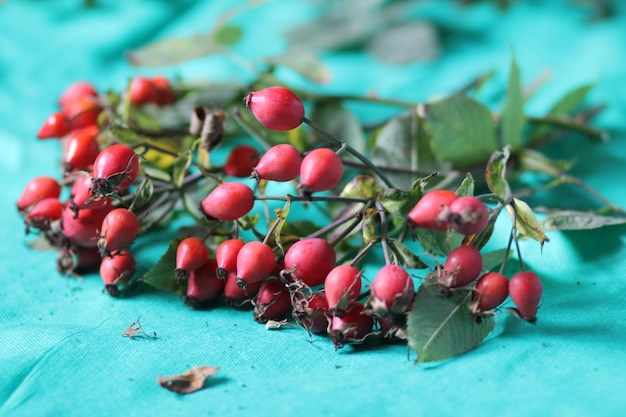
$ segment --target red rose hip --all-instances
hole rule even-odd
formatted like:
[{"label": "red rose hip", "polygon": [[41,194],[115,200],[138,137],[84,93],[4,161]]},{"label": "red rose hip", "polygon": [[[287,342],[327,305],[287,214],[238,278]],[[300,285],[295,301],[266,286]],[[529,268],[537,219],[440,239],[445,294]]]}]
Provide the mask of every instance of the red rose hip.
[{"label": "red rose hip", "polygon": [[271,130],[284,131],[297,128],[301,124],[305,113],[303,103],[293,92],[286,88],[281,86],[273,86],[248,94],[244,99],[245,106],[249,109],[261,125]]},{"label": "red rose hip", "polygon": [[245,215],[251,211],[254,205],[254,191],[248,186],[238,182],[224,182],[211,191],[208,196],[203,199],[201,203],[201,211],[209,218],[224,221],[233,221]]},{"label": "red rose hip", "polygon": [[447,216],[442,216],[442,213],[445,214],[448,206],[459,197],[454,192],[447,190],[433,190],[424,194],[414,207],[408,214],[408,219],[413,226],[436,231],[444,231],[448,229],[449,225],[447,220]]},{"label": "red rose hip", "polygon": [[511,309],[518,317],[531,323],[536,323],[536,314],[542,295],[542,284],[540,279],[536,273],[528,271],[514,274],[509,281],[509,285],[508,289],[511,298],[516,307],[515,309]]},{"label": "red rose hip", "polygon": [[316,148],[306,154],[302,161],[300,168],[300,186],[301,192],[305,195],[309,195],[314,192],[326,191],[332,188],[339,183],[343,174],[343,164],[339,156],[333,150],[326,148]]}]

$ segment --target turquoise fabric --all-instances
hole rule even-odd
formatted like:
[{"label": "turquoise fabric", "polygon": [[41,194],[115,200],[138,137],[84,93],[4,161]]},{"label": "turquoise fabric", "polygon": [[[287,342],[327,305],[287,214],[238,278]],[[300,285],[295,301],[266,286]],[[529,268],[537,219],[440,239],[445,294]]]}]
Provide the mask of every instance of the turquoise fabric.
[{"label": "turquoise fabric", "polygon": [[[60,276],[54,270],[55,254],[28,249],[14,204],[27,180],[37,175],[57,175],[60,152],[57,141],[36,141],[37,128],[56,107],[56,100],[67,84],[84,78],[101,89],[122,87],[130,76],[158,71],[132,68],[124,59],[125,52],[159,38],[206,32],[221,10],[237,2],[199,1],[97,1],[98,7],[83,9],[78,1],[11,1],[0,2],[0,176],[2,185],[0,247],[0,416],[203,416],[338,415],[345,416],[403,415],[622,416],[626,401],[623,392],[626,363],[626,240],[623,226],[583,232],[552,233],[542,252],[535,242],[522,242],[526,264],[544,278],[545,293],[536,327],[506,315],[500,317],[494,335],[476,349],[459,358],[433,365],[415,366],[404,345],[335,349],[325,337],[311,343],[300,329],[269,331],[251,319],[250,312],[224,308],[198,312],[185,308],[178,296],[147,289],[127,299],[114,299],[103,293],[96,274],[81,281]],[[450,2],[425,2],[423,10],[473,35],[450,39],[438,60],[399,67],[386,65],[358,52],[323,55],[334,76],[324,91],[363,94],[374,90],[379,96],[423,101],[459,87],[481,72],[495,68],[499,85],[504,87],[513,48],[526,83],[550,69],[552,77],[526,107],[530,114],[541,114],[567,90],[586,82],[597,82],[590,99],[608,104],[596,123],[611,132],[611,141],[603,145],[574,138],[553,152],[577,155],[573,172],[622,207],[626,207],[624,180],[626,161],[626,14],[620,1],[614,18],[589,23],[587,10],[570,2],[517,2],[503,13],[487,3],[461,9]],[[286,47],[281,28],[309,20],[314,2],[271,1],[237,18],[248,31],[236,51],[247,58],[278,53]],[[242,80],[250,75],[230,61],[211,57],[157,72],[192,80]],[[160,388],[155,377],[176,374],[202,364],[220,366],[219,374],[202,391],[183,397]],[[157,340],[121,338],[122,331],[140,315],[145,331],[158,333]],[[138,242],[139,263],[147,268],[166,247],[166,235],[160,248]],[[580,193],[567,187],[545,201],[582,204]],[[506,245],[507,235],[504,222],[491,243],[497,248]],[[503,91],[493,87],[486,95],[496,101]],[[289,82],[302,82],[286,70],[281,76]]]}]

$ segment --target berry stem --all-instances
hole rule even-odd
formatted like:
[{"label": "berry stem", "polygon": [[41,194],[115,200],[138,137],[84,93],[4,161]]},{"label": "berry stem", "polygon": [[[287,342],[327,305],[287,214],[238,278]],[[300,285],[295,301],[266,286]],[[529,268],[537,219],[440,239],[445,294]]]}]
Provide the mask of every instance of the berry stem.
[{"label": "berry stem", "polygon": [[391,262],[387,240],[387,232],[388,234],[386,214],[382,205],[378,199],[376,199],[375,204],[379,214],[380,219],[381,237],[381,243],[386,266],[392,263]]},{"label": "berry stem", "polygon": [[303,117],[302,121],[335,144],[344,147],[346,151],[355,157],[376,174],[389,188],[393,188],[393,184],[381,170],[366,157],[351,146],[345,142],[338,139],[329,132],[322,128],[306,117]]},{"label": "berry stem", "polygon": [[380,239],[376,239],[369,242],[362,248],[359,251],[352,260],[349,265],[351,266],[355,266],[367,253],[379,243]]},{"label": "berry stem", "polygon": [[330,201],[334,202],[355,203],[367,203],[372,201],[368,198],[350,197],[344,197],[332,195],[324,195],[302,196],[296,196],[289,194],[284,195],[286,196],[275,196],[259,195],[255,195],[255,200],[259,200],[261,201],[265,200],[286,201],[301,201],[305,202],[318,201]]},{"label": "berry stem", "polygon": [[[339,218],[335,220],[329,224],[321,228],[307,236],[309,238],[318,237],[323,235],[343,224],[350,220],[354,220],[355,225],[345,228],[348,233],[360,222],[362,217],[361,212],[360,212],[356,214],[349,214]],[[344,233],[342,233],[340,238],[336,238],[330,245],[334,246],[344,237]],[[366,210],[367,206],[363,209]]]}]

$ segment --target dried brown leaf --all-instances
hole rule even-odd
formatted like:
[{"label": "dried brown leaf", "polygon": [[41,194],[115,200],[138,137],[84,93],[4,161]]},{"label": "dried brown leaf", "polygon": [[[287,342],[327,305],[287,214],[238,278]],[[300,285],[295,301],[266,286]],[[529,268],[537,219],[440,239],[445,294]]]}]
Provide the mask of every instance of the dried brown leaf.
[{"label": "dried brown leaf", "polygon": [[197,366],[178,375],[163,377],[157,377],[157,380],[162,387],[168,390],[181,394],[187,394],[195,392],[203,388],[206,380],[216,374],[220,367],[210,366]]},{"label": "dried brown leaf", "polygon": [[143,330],[143,326],[140,322],[140,316],[126,328],[122,334],[122,336],[128,337],[130,338],[141,337],[155,339],[157,338],[157,334],[155,332],[147,333]]}]

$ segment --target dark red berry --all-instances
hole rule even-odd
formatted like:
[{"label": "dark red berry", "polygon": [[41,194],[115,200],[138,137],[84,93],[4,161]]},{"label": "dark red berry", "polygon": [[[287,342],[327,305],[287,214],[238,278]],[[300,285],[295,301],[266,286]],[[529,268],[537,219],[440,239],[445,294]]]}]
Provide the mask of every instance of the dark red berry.
[{"label": "dark red berry", "polygon": [[473,314],[477,314],[491,310],[499,306],[506,300],[508,293],[509,281],[506,276],[497,272],[487,272],[477,280],[474,294],[470,303],[470,310]]},{"label": "dark red berry", "polygon": [[267,150],[254,169],[253,176],[258,179],[271,180],[281,182],[291,181],[297,177],[300,173],[302,158],[299,151],[293,146],[289,144],[278,144]]},{"label": "dark red berry", "polygon": [[407,271],[398,265],[389,264],[382,267],[377,273],[371,286],[371,298],[370,302],[373,310],[383,316],[387,313],[398,314],[402,314],[410,309],[415,294],[413,281]]},{"label": "dark red berry", "polygon": [[326,277],[336,265],[336,254],[334,249],[326,240],[319,238],[305,238],[291,245],[284,256],[284,263],[285,269],[292,270],[295,277],[311,287],[323,284]]},{"label": "dark red berry", "polygon": [[187,279],[191,272],[198,269],[208,262],[209,258],[208,250],[205,244],[201,239],[192,236],[184,239],[178,244],[176,255],[175,275],[177,279]]},{"label": "dark red berry", "polygon": [[281,86],[270,87],[251,93],[244,98],[244,102],[246,106],[263,126],[271,130],[284,131],[297,128],[302,122],[305,112],[303,103],[295,94],[288,89]]},{"label": "dark red berry", "polygon": [[208,196],[203,199],[201,203],[201,210],[207,217],[218,220],[225,221],[230,221],[235,220],[245,215],[251,211],[254,205],[254,192],[250,187],[242,183],[236,182],[224,182],[211,191]]},{"label": "dark red berry", "polygon": [[107,256],[111,256],[123,249],[126,249],[135,239],[139,231],[139,221],[133,212],[125,208],[117,208],[112,210],[105,216],[100,231],[100,237],[98,241],[98,247],[103,257]]},{"label": "dark red berry", "polygon": [[56,112],[49,116],[41,127],[37,134],[37,138],[41,139],[56,138],[60,138],[68,134],[71,130],[71,125],[69,120],[66,114],[62,112]]},{"label": "dark red berry", "polygon": [[96,270],[100,266],[102,259],[99,250],[96,248],[85,248],[76,246],[60,251],[57,260],[57,269],[60,273],[67,274],[72,274],[84,272],[90,272]]},{"label": "dark red berry", "polygon": [[187,290],[185,298],[185,303],[191,307],[197,309],[206,308],[224,292],[225,280],[219,279],[215,273],[217,266],[215,259],[209,259],[204,265],[197,269],[190,272],[187,284]]},{"label": "dark red berry", "polygon": [[319,334],[326,333],[330,323],[331,317],[328,312],[328,304],[326,296],[323,292],[318,292],[297,301],[294,306],[292,314],[297,323],[304,327],[308,332]]},{"label": "dark red berry", "polygon": [[528,271],[524,271],[513,275],[509,281],[509,285],[508,289],[511,298],[517,309],[512,309],[518,317],[531,323],[536,323],[536,314],[542,295],[542,284],[540,279],[536,273]]},{"label": "dark red berry", "polygon": [[84,81],[78,81],[69,86],[62,94],[60,98],[59,103],[60,107],[66,112],[70,105],[76,101],[83,98],[88,97],[94,98],[98,96],[97,90],[95,88],[91,83]]},{"label": "dark red berry", "polygon": [[176,100],[176,95],[172,87],[170,81],[166,77],[160,76],[156,76],[151,79],[153,84],[156,89],[156,94],[155,101],[157,105],[162,107],[174,103]]},{"label": "dark red berry", "polygon": [[478,249],[471,246],[460,246],[449,253],[443,266],[438,276],[439,283],[445,288],[454,288],[464,286],[476,279],[482,273],[483,259]]},{"label": "dark red berry", "polygon": [[239,286],[246,286],[250,283],[261,281],[268,277],[273,270],[276,262],[274,253],[270,246],[262,242],[256,241],[250,241],[243,245],[237,255],[237,261],[236,272]]},{"label": "dark red berry", "polygon": [[454,192],[447,190],[434,190],[428,192],[423,195],[414,207],[408,214],[408,218],[412,225],[416,227],[437,231],[446,231],[449,227],[447,213],[448,208],[458,197]]},{"label": "dark red berry", "polygon": [[260,155],[258,151],[255,147],[248,145],[238,145],[231,150],[224,166],[224,174],[232,176],[242,178],[250,177],[253,170],[259,161]]},{"label": "dark red berry", "polygon": [[329,190],[339,183],[343,174],[343,164],[339,156],[333,150],[326,148],[317,148],[306,154],[302,161],[300,168],[300,188],[302,193],[306,195],[311,193]]},{"label": "dark red berry", "polygon": [[360,271],[354,267],[349,265],[338,265],[329,272],[324,281],[324,289],[328,305],[333,315],[339,314],[343,314],[348,306],[357,300],[360,294],[362,282]]},{"label": "dark red berry", "polygon": [[44,231],[50,230],[50,223],[54,221],[59,220],[62,216],[64,205],[58,198],[45,198],[34,204],[28,213],[25,220],[27,231],[31,227]]},{"label": "dark red berry", "polygon": [[228,239],[219,244],[216,251],[217,269],[216,271],[217,275],[220,279],[226,279],[229,273],[236,272],[237,260],[237,256],[240,249],[244,246],[245,242],[239,239]]},{"label": "dark red berry", "polygon": [[68,137],[65,148],[65,156],[64,161],[65,167],[65,171],[82,170],[89,169],[93,164],[96,158],[100,152],[100,148],[97,139],[97,133],[95,134],[89,129],[82,129],[75,131]]},{"label": "dark red berry", "polygon": [[234,305],[245,300],[250,299],[255,296],[263,282],[263,280],[248,283],[243,287],[239,285],[240,283],[235,272],[229,273],[225,283],[224,292],[226,305]]},{"label": "dark red berry", "polygon": [[77,211],[84,208],[95,209],[110,207],[113,201],[110,197],[101,195],[93,195],[93,178],[89,175],[79,175],[73,185],[71,191],[71,197],[70,206],[73,210]]},{"label": "dark red berry", "polygon": [[61,185],[54,178],[47,176],[40,176],[34,178],[27,183],[20,196],[17,202],[17,207],[20,212],[25,210],[39,201],[46,198],[59,198],[61,191]]},{"label": "dark red berry", "polygon": [[264,280],[253,301],[254,308],[253,315],[255,321],[260,322],[265,322],[269,320],[279,320],[286,317],[291,313],[292,309],[290,294],[284,283],[277,279],[272,278]]},{"label": "dark red berry", "polygon": [[65,111],[70,122],[71,126],[71,130],[75,130],[96,124],[99,116],[103,109],[99,102],[94,97],[84,97],[69,103]]},{"label": "dark red berry", "polygon": [[102,209],[82,209],[77,212],[68,206],[63,210],[62,223],[62,229],[63,233],[68,239],[73,244],[84,247],[96,247],[99,239],[99,234],[104,218],[111,209],[107,207]]},{"label": "dark red berry", "polygon": [[332,319],[329,335],[336,349],[340,348],[347,344],[358,344],[363,342],[366,336],[372,332],[373,320],[371,316],[364,314],[364,306],[360,303],[353,303],[342,317],[335,315]]},{"label": "dark red berry", "polygon": [[448,222],[451,228],[457,232],[464,235],[470,235],[482,232],[486,227],[489,221],[489,211],[486,205],[476,197],[468,196],[462,196],[450,203],[449,208],[450,213],[448,218]]}]

